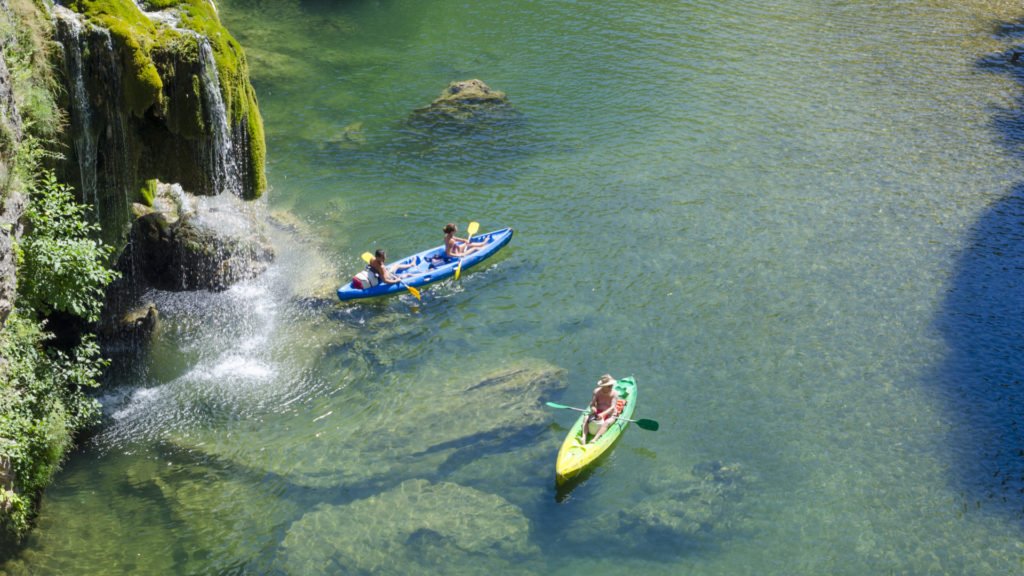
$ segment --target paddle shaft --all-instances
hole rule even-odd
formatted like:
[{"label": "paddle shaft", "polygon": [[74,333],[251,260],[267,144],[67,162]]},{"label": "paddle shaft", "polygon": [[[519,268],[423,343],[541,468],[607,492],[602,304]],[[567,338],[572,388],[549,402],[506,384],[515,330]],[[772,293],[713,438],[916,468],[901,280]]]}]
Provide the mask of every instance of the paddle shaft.
[{"label": "paddle shaft", "polygon": [[[467,237],[465,246],[467,251],[472,241],[472,236],[476,233],[479,228],[479,223],[474,221],[468,225],[467,232]],[[455,278],[457,281],[460,277],[461,269],[464,256],[460,258],[457,268],[455,272]]]},{"label": "paddle shaft", "polygon": [[[641,419],[635,420],[618,416],[615,418],[630,422],[636,423],[641,428],[646,430],[657,431],[660,426],[657,421],[649,419]],[[545,403],[552,408],[564,409],[568,409],[585,413],[591,413],[590,409],[584,409],[550,402]]]}]

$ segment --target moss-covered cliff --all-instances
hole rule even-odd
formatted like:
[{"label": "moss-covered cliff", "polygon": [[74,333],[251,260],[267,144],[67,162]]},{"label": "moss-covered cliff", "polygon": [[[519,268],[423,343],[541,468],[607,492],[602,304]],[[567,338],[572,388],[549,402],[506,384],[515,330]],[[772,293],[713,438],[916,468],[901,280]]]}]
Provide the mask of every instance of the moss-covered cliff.
[{"label": "moss-covered cliff", "polygon": [[[178,183],[191,192],[210,195],[227,191],[246,198],[258,197],[266,190],[264,133],[255,93],[250,83],[246,58],[238,42],[222,27],[213,4],[207,0],[153,0],[137,4],[131,0],[68,0],[55,9],[63,52],[71,125],[68,135],[68,158],[76,169],[66,172],[70,181],[80,181],[84,196],[89,194],[95,172],[95,188],[117,196],[99,210],[113,217],[126,217],[123,198],[133,199],[149,179]],[[121,158],[102,157],[93,150],[118,150]]]},{"label": "moss-covered cliff", "polygon": [[157,180],[178,183],[193,193],[212,195],[226,192],[251,200],[265,191],[263,127],[242,48],[220,24],[211,1],[203,0],[69,0],[54,5],[48,0],[0,0],[0,556],[10,552],[29,527],[38,498],[70,447],[76,434],[96,419],[98,406],[85,392],[97,384],[104,361],[89,331],[96,327],[104,288],[115,275],[108,269],[110,253],[92,222],[102,222],[102,237],[120,244],[132,220],[131,202],[151,203]]}]

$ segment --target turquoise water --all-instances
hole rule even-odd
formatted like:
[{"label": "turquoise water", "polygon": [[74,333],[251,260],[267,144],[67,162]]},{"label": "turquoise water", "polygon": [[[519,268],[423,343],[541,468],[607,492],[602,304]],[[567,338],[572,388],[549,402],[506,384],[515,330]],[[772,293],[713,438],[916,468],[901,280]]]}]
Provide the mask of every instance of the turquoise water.
[{"label": "turquoise water", "polygon": [[[1019,38],[1024,11],[1013,2],[418,2],[232,1],[218,2],[222,17],[247,50],[268,133],[269,211],[279,258],[266,277],[219,294],[149,294],[162,311],[162,327],[150,349],[123,357],[104,395],[108,422],[73,457],[44,499],[38,527],[22,555],[3,567],[11,574],[459,573],[596,574],[1004,574],[1024,572],[1022,435],[1024,212],[1021,190],[1019,80],[1004,61]],[[503,253],[463,278],[427,289],[420,304],[408,296],[348,306],[335,303],[331,291],[360,267],[359,253],[380,246],[396,257],[439,243],[445,221],[516,228],[516,236]],[[584,406],[597,376],[635,374],[641,390],[636,416],[660,421],[658,433],[631,428],[608,459],[582,482],[560,493],[553,483],[554,456],[574,413],[540,408],[542,399]],[[471,77],[506,92],[519,115],[456,130],[424,131],[406,121],[452,81]]]}]

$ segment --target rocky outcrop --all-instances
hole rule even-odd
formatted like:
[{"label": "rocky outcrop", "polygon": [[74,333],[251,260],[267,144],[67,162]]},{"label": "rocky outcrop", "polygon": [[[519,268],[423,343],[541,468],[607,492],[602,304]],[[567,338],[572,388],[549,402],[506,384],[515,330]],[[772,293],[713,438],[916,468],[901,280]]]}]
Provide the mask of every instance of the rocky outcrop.
[{"label": "rocky outcrop", "polygon": [[186,193],[178,185],[160,185],[152,209],[136,203],[135,209],[140,215],[134,223],[132,234],[132,259],[147,284],[163,290],[221,290],[238,281],[255,277],[264,271],[275,254],[265,234],[258,207],[230,195],[214,197],[199,197]]},{"label": "rocky outcrop", "polygon": [[477,79],[451,82],[433,102],[428,106],[415,110],[408,120],[413,128],[446,128],[458,127],[467,128],[477,125],[487,126],[496,123],[502,123],[519,118],[519,114],[511,105],[505,93],[501,91],[493,90],[482,81]]},{"label": "rocky outcrop", "polygon": [[477,79],[455,81],[450,83],[425,111],[429,111],[448,114],[454,117],[468,117],[475,111],[508,104],[508,98],[504,92],[493,90],[481,80]]},{"label": "rocky outcrop", "polygon": [[[63,0],[52,8],[66,95],[64,105],[70,121],[66,136],[65,160],[56,167],[61,178],[73,185],[101,223],[104,241],[122,250],[118,266],[124,277],[109,288],[102,331],[106,336],[127,335],[133,342],[153,331],[156,315],[124,320],[140,304],[137,298],[147,286],[170,290],[221,289],[262,272],[274,255],[252,208],[239,200],[259,198],[266,188],[263,126],[243,49],[221,24],[213,3],[207,0]],[[168,202],[154,206],[154,182],[174,183],[176,201],[186,199],[187,208]]]},{"label": "rocky outcrop", "polygon": [[214,5],[207,0],[169,0],[136,3],[132,0],[68,0],[54,7],[58,39],[63,47],[63,64],[70,123],[63,177],[77,188],[86,202],[94,205],[109,240],[121,240],[130,218],[129,204],[138,199],[145,182],[152,179],[178,183],[194,194],[215,195],[226,191],[243,198],[259,197],[267,187],[264,172],[265,152],[263,126],[242,48],[220,24]]}]

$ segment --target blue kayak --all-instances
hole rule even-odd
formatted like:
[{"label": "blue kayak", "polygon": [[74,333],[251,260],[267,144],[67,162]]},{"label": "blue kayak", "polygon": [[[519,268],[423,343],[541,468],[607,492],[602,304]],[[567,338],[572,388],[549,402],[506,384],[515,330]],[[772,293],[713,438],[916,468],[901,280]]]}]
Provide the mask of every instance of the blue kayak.
[{"label": "blue kayak", "polygon": [[[351,281],[337,290],[338,297],[341,301],[382,296],[406,291],[406,285],[418,288],[453,276],[460,259],[446,259],[443,245],[418,253],[388,265],[388,269],[392,270],[405,264],[412,263],[411,267],[401,271],[398,275],[403,283],[389,284],[383,283],[367,288],[358,288]],[[494,255],[512,239],[513,231],[510,227],[470,237],[471,242],[487,242],[485,246],[462,259],[462,272]]]}]

